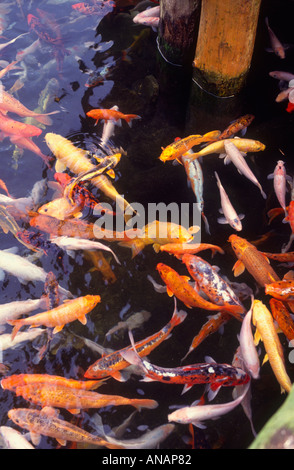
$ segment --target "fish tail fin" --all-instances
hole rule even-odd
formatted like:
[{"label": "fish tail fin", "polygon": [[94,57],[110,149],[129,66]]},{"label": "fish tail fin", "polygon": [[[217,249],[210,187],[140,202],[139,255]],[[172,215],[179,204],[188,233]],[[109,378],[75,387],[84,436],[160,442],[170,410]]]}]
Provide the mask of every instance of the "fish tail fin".
[{"label": "fish tail fin", "polygon": [[122,246],[129,248],[132,250],[132,258],[133,258],[143,250],[145,246],[145,244],[144,240],[140,239],[136,239],[132,241],[120,242],[119,245]]},{"label": "fish tail fin", "polygon": [[182,310],[178,311],[177,308],[177,302],[175,297],[174,300],[175,305],[173,315],[171,321],[171,322],[173,325],[174,326],[181,324],[185,319],[187,315],[187,313],[186,312]]},{"label": "fish tail fin", "polygon": [[130,64],[132,63],[132,59],[131,58],[128,54],[130,52],[130,48],[126,48],[128,49],[122,50],[122,60]]},{"label": "fish tail fin", "polygon": [[201,214],[205,225],[205,230],[207,234],[211,235],[210,231],[210,227],[207,219],[203,211]]},{"label": "fish tail fin", "polygon": [[221,131],[217,130],[213,130],[215,131],[211,131],[203,135],[203,141],[205,138],[205,141],[212,141],[217,140],[220,135],[221,135]]},{"label": "fish tail fin", "polygon": [[244,311],[245,310],[241,307],[243,306],[237,305],[225,304],[225,305],[220,308],[222,308],[226,311],[237,317],[241,320],[242,320]]},{"label": "fish tail fin", "polygon": [[60,112],[59,110],[44,114],[38,114],[34,115],[35,119],[41,123],[49,126],[53,124],[53,122],[51,118],[48,116],[51,115],[56,114]]},{"label": "fish tail fin", "polygon": [[12,320],[8,322],[9,324],[14,325],[14,327],[11,334],[11,340],[15,340],[14,339],[16,335],[22,326],[23,324],[24,323],[20,320]]}]

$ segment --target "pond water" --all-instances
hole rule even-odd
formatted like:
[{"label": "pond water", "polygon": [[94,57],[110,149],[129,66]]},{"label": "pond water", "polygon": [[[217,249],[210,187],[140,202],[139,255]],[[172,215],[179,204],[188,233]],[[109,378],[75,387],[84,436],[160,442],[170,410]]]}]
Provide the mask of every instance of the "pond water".
[{"label": "pond water", "polygon": [[[148,203],[194,203],[195,199],[182,166],[159,162],[160,150],[178,137],[204,133],[217,129],[223,130],[235,119],[247,113],[256,116],[245,136],[260,141],[267,145],[265,150],[250,157],[249,162],[268,197],[264,200],[255,186],[237,173],[233,165],[224,166],[216,154],[203,158],[205,213],[210,225],[210,236],[201,228],[201,241],[218,245],[226,251],[224,255],[216,254],[212,261],[209,252],[203,252],[203,258],[220,268],[220,273],[232,281],[245,282],[260,300],[269,301],[246,271],[236,280],[231,270],[236,260],[227,240],[233,230],[230,226],[218,224],[220,199],[214,175],[217,171],[238,213],[244,213],[242,236],[251,242],[272,230],[259,249],[278,253],[289,238],[290,228],[278,218],[268,225],[267,210],[278,206],[272,183],[266,176],[274,171],[277,160],[284,159],[288,175],[294,176],[293,151],[293,114],[286,112],[286,102],[274,102],[279,90],[279,82],[268,75],[273,69],[294,72],[294,48],[288,47],[284,61],[266,50],[270,43],[264,20],[267,15],[272,28],[283,43],[293,44],[292,25],[294,1],[270,1],[262,3],[252,64],[245,88],[238,97],[222,99],[201,93],[191,78],[190,72],[166,63],[159,54],[156,41],[157,33],[150,28],[132,23],[136,1],[115,2],[117,6],[103,16],[86,15],[72,9],[73,1],[24,1],[10,2],[4,17],[3,42],[23,33],[27,33],[1,51],[0,59],[12,63],[18,51],[24,50],[38,38],[26,23],[29,13],[38,17],[46,11],[48,24],[53,21],[58,25],[66,52],[59,70],[50,45],[45,43],[20,61],[20,69],[14,69],[2,78],[2,84],[8,92],[20,78],[22,85],[13,95],[29,109],[37,108],[40,95],[51,79],[55,86],[45,112],[60,111],[51,116],[53,124],[42,129],[42,134],[32,139],[44,155],[52,156],[44,138],[46,132],[54,132],[72,141],[76,146],[93,152],[101,150],[102,123],[95,124],[86,114],[91,108],[110,108],[116,104],[122,112],[142,116],[130,126],[123,121],[109,141],[113,147],[126,151],[118,165],[113,185],[127,201],[139,203],[146,207]],[[44,255],[34,262],[47,272],[54,271],[59,283],[76,297],[99,293],[102,302],[87,316],[87,323],[73,322],[55,335],[44,357],[38,359],[38,353],[43,344],[41,338],[2,352],[2,362],[10,368],[8,374],[31,373],[44,373],[82,379],[86,369],[100,356],[85,344],[85,338],[117,351],[129,344],[127,329],[106,336],[108,330],[134,313],[143,310],[150,312],[150,319],[132,331],[136,341],[155,333],[168,323],[173,313],[174,300],[167,295],[155,291],[147,276],[162,284],[155,266],[160,262],[167,264],[183,275],[187,274],[182,262],[164,253],[156,253],[150,244],[133,259],[129,249],[116,243],[105,242],[119,258],[120,265],[106,252],[102,252],[110,264],[115,282],[108,282],[81,250],[72,256],[65,253],[61,265],[53,254]],[[123,435],[123,439],[139,437],[147,430],[166,423],[173,406],[188,406],[203,395],[205,385],[197,385],[182,395],[182,385],[169,385],[156,382],[141,382],[139,376],[133,374],[126,382],[120,382],[111,378],[99,389],[100,393],[158,400],[159,406],[155,410],[143,409],[134,415]],[[39,201],[39,206],[51,200],[55,193],[49,183],[54,181],[54,165],[49,169],[41,158],[26,148],[22,154],[7,137],[1,141],[0,177],[15,198],[29,196],[35,182],[44,180],[48,188]],[[246,448],[254,440],[250,424],[242,408],[238,408],[216,421],[208,421],[206,429],[195,428],[193,448]],[[178,367],[192,340],[211,313],[200,309],[189,310],[179,300],[177,308],[186,310],[188,314],[184,322],[175,328],[171,336],[150,354],[150,362],[163,367]],[[252,413],[254,426],[257,433],[285,399],[268,363],[262,367],[260,379],[252,382]],[[185,360],[185,364],[204,362],[207,355],[220,363],[231,363],[238,345],[239,322],[234,319],[225,325],[224,331],[210,336]],[[19,300],[42,297],[44,286],[41,282],[23,284],[14,276],[6,274],[0,285],[1,304]],[[11,408],[28,407],[28,402],[9,391],[0,389],[0,425],[16,427],[6,415]],[[163,449],[191,449],[191,436],[187,426],[176,424],[174,430],[159,446]],[[128,406],[110,406],[98,410],[107,431],[121,424],[134,410]],[[60,416],[91,432],[95,432],[94,416],[97,410],[88,409],[75,416],[64,410],[60,410]],[[1,250],[17,246],[20,256],[32,255],[32,251],[18,242],[12,233],[0,232]],[[289,377],[294,378],[294,368],[287,358],[290,351],[285,337],[281,336]],[[43,436],[38,447],[42,449],[53,449],[60,447],[54,439]],[[231,400],[231,390],[223,388],[214,400],[219,403]],[[101,81],[94,87],[87,87],[90,70],[100,74]],[[124,53],[135,39],[136,43],[129,53],[129,60],[122,60]],[[276,263],[274,267],[282,277],[288,270]],[[3,333],[9,333],[13,328],[5,323]],[[28,224],[17,221],[22,228],[29,228]],[[251,302],[248,298],[243,302],[248,309]],[[105,196],[96,191],[101,201]]]}]

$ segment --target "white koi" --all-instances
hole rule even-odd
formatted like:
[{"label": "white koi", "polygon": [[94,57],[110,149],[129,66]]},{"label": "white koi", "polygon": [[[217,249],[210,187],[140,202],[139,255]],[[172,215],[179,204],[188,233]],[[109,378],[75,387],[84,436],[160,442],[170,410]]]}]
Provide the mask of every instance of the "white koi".
[{"label": "white koi", "polygon": [[[108,146],[109,140],[114,133],[115,129],[115,122],[111,120],[109,120],[105,122],[103,127],[101,139],[101,144],[104,148]],[[111,109],[117,111],[119,110],[118,106],[114,105]]]},{"label": "white koi", "polygon": [[2,437],[4,441],[5,447],[7,449],[35,449],[31,443],[26,439],[26,437],[18,431],[11,427],[7,426],[1,426],[0,428],[0,432]]},{"label": "white koi", "polygon": [[223,415],[228,413],[238,406],[242,401],[246,395],[250,385],[250,381],[245,386],[242,394],[234,400],[230,402],[222,404],[208,405],[199,405],[197,404],[182,408],[175,411],[168,415],[168,422],[175,422],[185,424],[191,423],[197,427],[202,428],[207,427],[201,422],[209,419],[216,419]]},{"label": "white koi", "polygon": [[251,306],[249,310],[243,319],[239,338],[241,355],[243,359],[246,368],[252,377],[255,379],[259,378],[260,364],[258,355],[254,341],[251,326],[252,315],[253,303],[253,297]]},{"label": "white koi", "polygon": [[230,162],[233,162],[237,169],[239,173],[243,174],[247,178],[252,182],[259,188],[262,195],[265,200],[267,197],[257,179],[246,162],[245,159],[240,151],[234,144],[232,141],[226,141],[225,139],[224,144],[226,155],[224,162],[226,164]]},{"label": "white koi", "polygon": [[55,244],[60,248],[64,250],[104,250],[110,252],[114,257],[117,263],[121,264],[119,260],[115,254],[110,248],[103,244],[99,242],[88,239],[83,239],[75,237],[61,236],[59,237],[51,238],[51,242]]},{"label": "white koi", "polygon": [[268,175],[268,179],[273,179],[274,188],[276,196],[281,206],[284,210],[285,214],[287,214],[285,197],[286,199],[286,182],[288,181],[292,182],[292,178],[288,175],[287,176],[286,171],[283,160],[279,160],[274,170],[274,173]]},{"label": "white koi", "polygon": [[46,332],[46,328],[34,328],[32,329],[27,331],[19,332],[13,340],[11,338],[11,333],[5,333],[1,335],[0,336],[0,347],[1,351],[17,347],[22,343],[28,341],[32,341],[45,332]]},{"label": "white koi", "polygon": [[42,297],[43,298],[37,299],[31,299],[11,302],[0,305],[0,325],[5,324],[7,321],[15,319],[24,314],[26,314],[39,308],[46,308],[46,299]]},{"label": "white koi", "polygon": [[29,34],[28,32],[24,33],[23,33],[19,35],[11,40],[5,43],[1,43],[0,46],[0,51],[1,51],[9,45],[13,43],[18,39],[23,36]]},{"label": "white koi", "polygon": [[219,189],[221,201],[221,206],[224,216],[217,219],[220,224],[224,224],[228,223],[231,227],[238,231],[242,231],[242,226],[241,221],[245,216],[242,214],[238,215],[233,207],[225,190],[222,185],[217,172],[215,172],[215,176],[217,180],[217,184]]},{"label": "white koi", "polygon": [[160,6],[154,6],[156,7],[148,8],[134,16],[133,21],[134,23],[152,27],[152,29],[158,28],[159,23],[160,19]]},{"label": "white koi", "polygon": [[129,317],[124,321],[120,321],[120,322],[105,333],[105,337],[116,332],[122,329],[128,329],[132,330],[141,326],[144,322],[148,321],[151,316],[151,313],[145,310],[143,310],[135,313]]}]

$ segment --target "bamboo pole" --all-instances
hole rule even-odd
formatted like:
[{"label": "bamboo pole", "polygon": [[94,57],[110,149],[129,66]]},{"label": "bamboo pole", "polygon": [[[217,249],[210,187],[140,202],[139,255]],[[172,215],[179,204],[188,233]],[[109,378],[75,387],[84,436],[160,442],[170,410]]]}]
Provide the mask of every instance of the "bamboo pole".
[{"label": "bamboo pole", "polygon": [[193,78],[206,91],[222,97],[234,95],[242,89],[251,64],[261,0],[202,0],[198,38],[194,61]]},{"label": "bamboo pole", "polygon": [[160,5],[160,23],[158,33],[158,46],[161,53],[168,62],[178,65],[187,65],[191,66],[194,57],[196,44],[200,13],[201,0],[161,0]]}]

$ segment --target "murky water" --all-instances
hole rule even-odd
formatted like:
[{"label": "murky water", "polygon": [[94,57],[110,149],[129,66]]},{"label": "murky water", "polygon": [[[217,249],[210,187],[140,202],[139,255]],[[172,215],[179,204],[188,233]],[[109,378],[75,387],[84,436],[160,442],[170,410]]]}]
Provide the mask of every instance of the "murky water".
[{"label": "murky water", "polygon": [[[18,51],[27,48],[38,37],[27,27],[27,14],[38,14],[38,8],[52,14],[60,29],[66,51],[60,74],[49,45],[44,45],[20,63],[21,69],[12,71],[1,80],[7,92],[20,77],[24,84],[15,95],[27,108],[36,109],[41,92],[52,78],[57,80],[57,87],[49,101],[47,112],[59,110],[60,114],[52,115],[53,125],[45,129],[34,141],[45,155],[51,155],[44,139],[45,132],[55,132],[69,139],[78,146],[91,151],[99,146],[103,126],[86,117],[86,112],[93,108],[118,106],[122,112],[141,115],[142,119],[134,121],[131,128],[124,121],[111,138],[112,145],[126,151],[116,170],[115,187],[130,202],[142,203],[145,208],[149,202],[179,203],[195,201],[182,165],[163,164],[158,160],[161,150],[175,138],[217,129],[224,130],[232,120],[246,113],[254,114],[255,118],[246,135],[264,143],[267,149],[249,160],[268,197],[265,202],[258,189],[238,174],[232,165],[226,166],[214,155],[203,158],[205,212],[210,224],[211,236],[202,229],[200,240],[222,246],[226,255],[217,254],[213,260],[205,251],[202,258],[220,267],[221,273],[233,281],[232,268],[236,260],[227,242],[232,230],[229,226],[217,224],[220,201],[213,171],[218,172],[238,212],[245,214],[241,236],[252,241],[272,229],[272,235],[261,245],[264,251],[278,252],[289,237],[291,229],[278,218],[268,227],[266,214],[269,209],[278,206],[268,174],[273,172],[277,160],[284,159],[289,176],[294,174],[293,155],[293,115],[285,112],[286,104],[274,102],[279,91],[278,82],[267,75],[270,70],[286,70],[293,73],[294,49],[288,48],[284,62],[264,49],[270,44],[263,19],[268,16],[272,27],[282,42],[290,44],[293,39],[291,22],[294,6],[292,1],[272,1],[262,5],[254,55],[246,88],[237,98],[221,99],[201,94],[185,71],[166,64],[158,53],[155,33],[152,29],[133,24],[129,7],[118,8],[103,17],[86,16],[73,11],[72,1],[22,1],[25,18],[16,4],[6,16],[7,26],[3,34],[8,40],[23,32],[30,32],[2,51],[1,59],[11,62]],[[44,256],[36,262],[48,272],[53,271],[61,285],[70,290],[75,297],[88,294],[100,294],[102,301],[88,317],[86,326],[74,321],[55,336],[45,357],[39,362],[37,354],[42,342],[37,340],[3,352],[3,362],[10,368],[9,373],[46,373],[82,379],[85,371],[99,356],[86,346],[81,338],[88,338],[108,348],[119,349],[129,344],[127,331],[105,336],[106,332],[121,320],[140,310],[148,310],[152,316],[143,326],[134,330],[135,341],[159,331],[170,320],[173,310],[173,298],[157,293],[147,278],[148,274],[161,284],[156,268],[157,262],[163,262],[186,274],[182,263],[166,254],[157,254],[150,245],[132,260],[129,249],[112,242],[111,247],[120,259],[121,266],[105,253],[117,280],[109,284],[80,251],[72,257],[65,253],[61,267],[53,256]],[[156,410],[141,410],[133,418],[123,437],[125,439],[137,437],[147,430],[167,422],[170,407],[188,405],[200,398],[205,386],[196,386],[182,396],[182,386],[140,382],[137,375],[124,382],[109,379],[98,392],[125,396],[153,398],[160,404]],[[35,182],[46,178],[47,183],[54,181],[54,168],[48,169],[40,157],[25,149],[22,156],[15,153],[15,146],[6,138],[1,143],[0,176],[14,197],[28,196]],[[239,407],[217,421],[208,422],[206,430],[196,430],[195,448],[246,448],[253,439],[249,421]],[[193,308],[183,324],[175,328],[171,337],[151,353],[151,363],[167,367],[178,367],[193,338],[207,319],[208,312]],[[252,383],[252,415],[257,432],[285,399],[268,363],[263,366],[260,379]],[[217,333],[207,339],[190,355],[185,364],[203,362],[208,355],[218,362],[231,363],[238,344],[239,323],[233,320],[225,326],[223,334]],[[23,284],[8,273],[0,285],[1,303],[40,297],[44,293],[42,282]],[[130,415],[134,410],[127,406],[103,408],[99,413],[105,426],[114,428]],[[0,425],[13,425],[6,415],[10,408],[28,406],[26,401],[2,389],[0,395]],[[189,449],[187,426],[176,425],[175,430],[160,446],[164,449]],[[94,433],[95,427],[91,419],[97,411],[89,409],[74,417],[62,409],[61,416]],[[1,249],[17,246],[20,256],[32,254],[9,233],[0,235]],[[107,76],[96,87],[86,88],[90,70],[104,72],[108,66]],[[123,53],[132,43],[136,36],[140,36],[138,44],[131,52],[129,61],[121,60]],[[42,437],[39,448],[57,448],[56,440]],[[288,343],[282,337],[288,374],[293,379],[293,365],[287,361]],[[231,400],[231,391],[222,389],[215,400],[219,402]],[[237,281],[246,283],[255,291],[255,282],[245,272]],[[39,204],[51,201],[53,190],[48,189]],[[284,267],[275,266],[281,276],[287,271]],[[255,295],[262,300],[266,297],[259,291]],[[5,332],[11,332],[11,326],[5,324]]]}]

